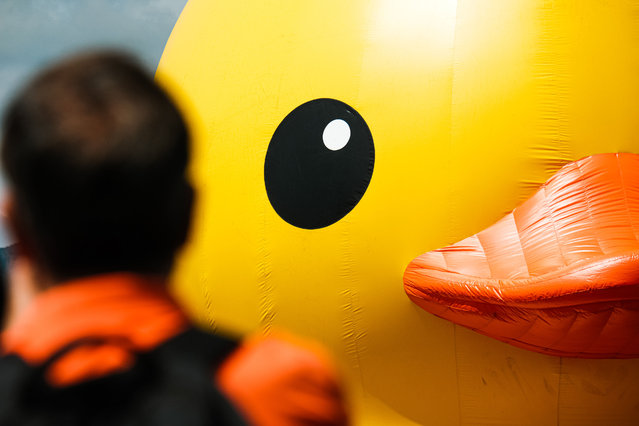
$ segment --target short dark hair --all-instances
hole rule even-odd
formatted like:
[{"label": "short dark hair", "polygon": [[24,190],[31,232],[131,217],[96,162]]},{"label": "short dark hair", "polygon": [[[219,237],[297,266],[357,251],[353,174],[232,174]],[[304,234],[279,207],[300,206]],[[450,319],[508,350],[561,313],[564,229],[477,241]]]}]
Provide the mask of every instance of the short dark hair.
[{"label": "short dark hair", "polygon": [[184,120],[174,104],[148,73],[129,56],[114,52],[97,52],[70,58],[44,71],[22,90],[8,107],[3,126],[2,164],[14,197],[16,214],[37,260],[54,279],[68,279],[99,273],[122,271],[146,273],[168,273],[177,250],[185,241],[189,226],[193,196],[193,190],[186,175],[189,152],[189,136]]}]

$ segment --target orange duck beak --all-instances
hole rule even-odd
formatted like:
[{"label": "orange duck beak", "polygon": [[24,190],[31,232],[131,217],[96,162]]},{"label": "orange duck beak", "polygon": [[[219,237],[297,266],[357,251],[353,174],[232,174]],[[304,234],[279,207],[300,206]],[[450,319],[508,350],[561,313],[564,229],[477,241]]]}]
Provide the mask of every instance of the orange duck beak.
[{"label": "orange duck beak", "polygon": [[639,155],[626,153],[594,155],[566,165],[541,187],[534,195],[495,224],[455,244],[426,253],[413,260],[404,271],[404,287],[410,299],[428,312],[509,344],[550,355],[590,358],[639,358]]}]

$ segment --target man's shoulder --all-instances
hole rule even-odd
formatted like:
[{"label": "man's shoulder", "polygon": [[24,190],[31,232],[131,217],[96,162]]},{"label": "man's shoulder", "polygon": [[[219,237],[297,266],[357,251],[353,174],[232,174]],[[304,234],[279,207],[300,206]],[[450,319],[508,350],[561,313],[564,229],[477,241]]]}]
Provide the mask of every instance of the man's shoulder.
[{"label": "man's shoulder", "polygon": [[329,356],[320,346],[312,342],[285,334],[276,334],[268,336],[253,335],[245,339],[233,353],[226,359],[217,372],[217,382],[220,387],[245,413],[256,424],[265,425],[276,424],[281,425],[296,424],[305,419],[304,423],[335,425],[342,425],[347,423],[346,411],[337,373]]}]

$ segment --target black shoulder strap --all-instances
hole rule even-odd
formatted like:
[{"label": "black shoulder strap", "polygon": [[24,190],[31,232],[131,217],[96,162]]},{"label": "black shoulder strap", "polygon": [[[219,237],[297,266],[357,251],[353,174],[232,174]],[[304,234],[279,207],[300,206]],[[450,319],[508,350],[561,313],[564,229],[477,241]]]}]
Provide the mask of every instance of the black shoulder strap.
[{"label": "black shoulder strap", "polygon": [[15,390],[22,389],[25,383],[31,375],[33,368],[28,365],[22,358],[14,355],[0,357],[0,424],[18,424],[6,420],[13,418],[14,407],[20,406],[20,392]]},{"label": "black shoulder strap", "polygon": [[194,327],[191,327],[184,332],[169,340],[153,351],[159,356],[176,357],[183,359],[188,359],[193,362],[206,364],[210,370],[214,372],[225,359],[231,353],[237,348],[238,344],[237,339],[222,335],[209,333]]},{"label": "black shoulder strap", "polygon": [[246,424],[232,405],[215,387],[213,379],[215,371],[223,360],[236,348],[238,341],[192,328],[167,341],[152,351],[136,354],[136,362],[130,369],[65,387],[52,387],[45,381],[44,374],[49,366],[78,345],[109,341],[101,338],[83,339],[63,348],[38,367],[30,367],[18,357],[5,357],[0,360],[0,424],[27,424],[36,426],[63,425],[142,425],[157,426],[178,424],[183,425],[203,426],[212,424],[237,426]]}]

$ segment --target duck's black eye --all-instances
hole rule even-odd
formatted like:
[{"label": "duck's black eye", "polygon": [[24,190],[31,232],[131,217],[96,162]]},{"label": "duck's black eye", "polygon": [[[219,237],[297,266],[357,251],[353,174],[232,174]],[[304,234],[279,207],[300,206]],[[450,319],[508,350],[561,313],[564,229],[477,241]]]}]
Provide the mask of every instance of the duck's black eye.
[{"label": "duck's black eye", "polygon": [[355,207],[364,194],[372,177],[374,162],[374,146],[371,133],[364,119],[349,105],[333,99],[316,99],[300,105],[285,117],[272,136],[266,156],[264,174],[267,194],[271,204],[280,217],[290,224],[300,228],[313,229],[325,227],[339,221]]}]

